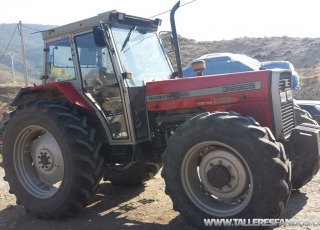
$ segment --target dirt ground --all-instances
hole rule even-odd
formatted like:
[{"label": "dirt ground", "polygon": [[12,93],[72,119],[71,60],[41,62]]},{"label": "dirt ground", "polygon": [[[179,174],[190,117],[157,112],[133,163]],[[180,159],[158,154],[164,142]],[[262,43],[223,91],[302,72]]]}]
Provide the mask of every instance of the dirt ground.
[{"label": "dirt ground", "polygon": [[[50,220],[38,219],[34,216],[25,213],[23,206],[15,204],[15,196],[8,193],[8,183],[0,179],[0,229],[47,230],[62,229],[71,230],[94,229],[128,229],[132,230],[137,229],[142,230],[153,229],[183,229],[196,230],[192,226],[188,226],[179,213],[172,210],[172,203],[169,197],[164,194],[164,182],[159,173],[156,177],[148,182],[143,186],[132,188],[111,185],[109,182],[102,182],[100,192],[96,196],[95,202],[75,216],[64,220]],[[310,183],[299,191],[293,192],[286,210],[282,218],[289,219],[308,219],[306,220],[320,219],[320,211],[318,208],[320,204],[320,196],[319,192],[320,184],[320,177],[319,173]],[[301,229],[319,229],[320,227],[278,227],[277,230]],[[4,172],[2,168],[0,170],[0,178],[4,177]]]}]

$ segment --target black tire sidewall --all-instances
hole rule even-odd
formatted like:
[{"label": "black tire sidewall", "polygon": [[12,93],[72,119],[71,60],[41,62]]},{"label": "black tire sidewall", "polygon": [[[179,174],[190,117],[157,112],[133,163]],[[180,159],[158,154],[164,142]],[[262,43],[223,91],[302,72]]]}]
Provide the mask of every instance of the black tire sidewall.
[{"label": "black tire sidewall", "polygon": [[[175,181],[175,185],[169,187],[167,192],[175,200],[174,205],[186,218],[191,217],[188,221],[197,226],[203,225],[203,218],[277,218],[283,211],[284,207],[278,201],[270,203],[273,198],[280,197],[287,198],[287,192],[283,187],[279,186],[280,179],[284,181],[287,174],[287,170],[286,165],[277,158],[278,157],[279,149],[276,144],[270,142],[268,145],[271,149],[265,148],[263,142],[248,133],[246,127],[236,125],[228,127],[228,122],[224,124],[215,124],[213,119],[209,127],[207,122],[198,121],[202,119],[196,119],[197,125],[192,125],[193,121],[184,124],[180,127],[189,126],[180,130],[178,128],[175,135],[169,140],[168,147],[165,152],[164,166],[163,170],[168,180],[166,180],[166,186],[168,186],[167,181]],[[181,175],[181,164],[186,156],[185,155],[192,147],[199,143],[210,141],[212,140],[226,144],[237,151],[242,157],[250,169],[252,176],[254,186],[250,200],[241,212],[228,216],[218,216],[210,215],[197,207],[190,199],[183,186]],[[270,155],[271,150],[274,156]],[[176,194],[180,194],[178,198]],[[280,200],[285,203],[285,200]],[[165,159],[174,158],[169,160]]]},{"label": "black tire sidewall", "polygon": [[[70,193],[71,187],[72,189],[73,174],[72,155],[68,144],[66,141],[65,132],[64,128],[51,117],[50,114],[39,113],[31,110],[27,110],[19,114],[11,119],[6,130],[4,138],[4,151],[5,155],[3,156],[4,166],[10,187],[16,196],[25,206],[34,208],[33,212],[48,212],[56,210],[63,203],[66,201]],[[29,126],[32,126],[37,125],[42,127],[50,132],[56,140],[60,147],[64,162],[64,174],[63,179],[58,191],[51,197],[44,199],[37,198],[32,195],[25,189],[20,180],[14,167],[8,167],[14,165],[14,158],[13,154],[15,143],[15,139],[23,129]]]}]

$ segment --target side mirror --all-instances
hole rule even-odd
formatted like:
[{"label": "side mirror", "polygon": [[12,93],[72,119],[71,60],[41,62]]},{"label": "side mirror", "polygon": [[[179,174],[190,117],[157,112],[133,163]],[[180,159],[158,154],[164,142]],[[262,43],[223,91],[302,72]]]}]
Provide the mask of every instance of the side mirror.
[{"label": "side mirror", "polygon": [[100,26],[94,26],[93,29],[93,33],[95,45],[98,47],[103,47],[107,46],[107,42],[106,42],[104,37],[104,33]]}]

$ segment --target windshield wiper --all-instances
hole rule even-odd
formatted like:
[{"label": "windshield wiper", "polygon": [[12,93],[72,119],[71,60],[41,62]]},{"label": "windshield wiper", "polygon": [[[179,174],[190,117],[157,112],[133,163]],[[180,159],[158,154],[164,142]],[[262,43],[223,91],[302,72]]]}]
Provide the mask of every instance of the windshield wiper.
[{"label": "windshield wiper", "polygon": [[131,37],[132,32],[136,30],[135,29],[138,27],[136,26],[134,26],[129,32],[122,46],[121,51],[123,51],[123,50],[127,44]]},{"label": "windshield wiper", "polygon": [[125,53],[132,48],[142,42],[147,39],[155,36],[153,33],[152,35],[144,38],[138,42],[134,44],[130,47],[122,52],[121,54],[124,54]]}]

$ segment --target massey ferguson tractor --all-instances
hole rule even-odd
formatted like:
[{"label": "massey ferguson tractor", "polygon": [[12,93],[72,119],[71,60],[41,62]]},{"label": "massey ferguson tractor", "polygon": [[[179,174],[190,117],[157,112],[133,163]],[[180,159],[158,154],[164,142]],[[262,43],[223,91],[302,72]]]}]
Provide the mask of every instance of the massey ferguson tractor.
[{"label": "massey ferguson tractor", "polygon": [[165,192],[172,200],[174,209],[193,225],[201,229],[205,228],[204,219],[239,218],[251,219],[260,218],[279,218],[286,206],[292,188],[297,189],[308,183],[319,170],[319,127],[303,110],[294,107],[291,86],[291,73],[287,70],[265,70],[210,76],[199,76],[204,67],[202,62],[194,63],[195,77],[183,78],[174,15],[179,6],[179,1],[171,10],[171,19],[173,39],[177,61],[177,73],[173,69],[156,32],[161,23],[160,19],[151,20],[113,11],[102,13],[97,16],[42,32],[44,43],[44,67],[43,84],[21,89],[11,105],[17,107],[10,115],[5,125],[3,140],[3,165],[10,192],[16,196],[18,204],[24,205],[26,211],[45,218],[60,218],[76,214],[89,204],[97,192],[102,178],[115,184],[134,186],[151,179],[163,165],[162,174],[166,184]]}]

